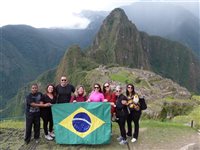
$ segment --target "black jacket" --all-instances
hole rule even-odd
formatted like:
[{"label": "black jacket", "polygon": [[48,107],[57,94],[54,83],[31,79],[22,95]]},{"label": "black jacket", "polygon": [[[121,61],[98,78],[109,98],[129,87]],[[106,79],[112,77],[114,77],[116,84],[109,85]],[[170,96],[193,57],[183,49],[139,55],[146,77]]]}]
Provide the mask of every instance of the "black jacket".
[{"label": "black jacket", "polygon": [[137,105],[139,105],[140,110],[139,108],[139,110],[135,110],[133,107],[133,109],[129,108],[130,111],[136,113],[140,113],[141,115],[142,110],[148,109],[147,108],[147,106],[144,98],[139,98],[139,101]]},{"label": "black jacket", "polygon": [[127,100],[127,97],[122,94],[121,93],[118,97],[117,95],[116,104],[116,109],[120,110],[123,109],[128,109],[126,108],[127,106],[122,104],[122,100]]}]

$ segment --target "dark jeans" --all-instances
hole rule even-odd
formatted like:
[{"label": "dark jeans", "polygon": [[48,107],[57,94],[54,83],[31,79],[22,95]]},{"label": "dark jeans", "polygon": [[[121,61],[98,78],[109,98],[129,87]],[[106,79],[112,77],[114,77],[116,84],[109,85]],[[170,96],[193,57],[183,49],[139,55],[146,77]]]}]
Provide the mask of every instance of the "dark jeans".
[{"label": "dark jeans", "polygon": [[26,124],[25,139],[24,138],[25,142],[28,142],[26,143],[30,142],[31,138],[32,126],[33,124],[34,132],[34,139],[38,139],[40,135],[40,113],[38,112],[34,112],[36,113],[26,113]]},{"label": "dark jeans", "polygon": [[119,118],[117,121],[117,122],[119,126],[121,135],[125,141],[127,139],[126,136],[125,124],[127,117],[127,112],[124,112],[122,109],[121,111],[117,110],[116,113],[117,118]]},{"label": "dark jeans", "polygon": [[53,130],[53,119],[51,111],[46,111],[48,112],[43,112],[41,113],[41,117],[43,120],[43,126],[45,135],[48,135],[48,122],[49,124],[49,131],[52,132]]},{"label": "dark jeans", "polygon": [[134,129],[133,138],[134,138],[138,139],[139,131],[139,122],[141,114],[142,113],[136,112],[134,112],[130,111],[132,112],[128,115],[127,120],[128,131],[127,134],[128,136],[132,136],[132,120],[134,123]]}]

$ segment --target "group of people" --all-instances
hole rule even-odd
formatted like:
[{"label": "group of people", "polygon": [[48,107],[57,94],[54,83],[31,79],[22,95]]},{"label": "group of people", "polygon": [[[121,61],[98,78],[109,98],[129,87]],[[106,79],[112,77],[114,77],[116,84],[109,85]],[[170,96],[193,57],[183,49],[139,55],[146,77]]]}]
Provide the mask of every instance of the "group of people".
[{"label": "group of people", "polygon": [[[28,145],[31,139],[32,126],[34,126],[34,138],[37,143],[40,135],[40,117],[42,118],[45,137],[48,140],[53,140],[55,136],[53,130],[53,119],[51,110],[51,106],[56,103],[85,102],[109,102],[111,105],[111,112],[112,120],[117,122],[119,124],[120,134],[121,134],[117,139],[120,144],[127,144],[127,137],[132,137],[131,142],[135,142],[138,138],[139,130],[139,122],[142,111],[147,108],[144,98],[139,97],[139,95],[135,92],[133,84],[127,84],[126,89],[126,96],[124,95],[120,86],[116,86],[114,91],[112,90],[109,82],[104,83],[102,89],[99,83],[94,84],[92,92],[87,96],[84,86],[80,85],[75,88],[73,85],[69,84],[66,76],[62,76],[60,80],[60,84],[55,87],[53,84],[49,84],[46,88],[46,93],[44,94],[38,91],[38,84],[32,84],[31,88],[31,92],[26,98],[26,122],[25,141]],[[134,122],[135,128],[132,134],[132,122]],[[125,123],[127,122],[128,131],[126,132]]]}]

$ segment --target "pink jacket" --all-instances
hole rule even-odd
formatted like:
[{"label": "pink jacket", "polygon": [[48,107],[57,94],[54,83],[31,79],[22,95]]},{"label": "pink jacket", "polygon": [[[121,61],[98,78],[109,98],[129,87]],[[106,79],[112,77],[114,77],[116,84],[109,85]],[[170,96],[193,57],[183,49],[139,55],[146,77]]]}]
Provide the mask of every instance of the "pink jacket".
[{"label": "pink jacket", "polygon": [[104,99],[104,95],[102,93],[93,91],[90,95],[89,98],[91,103],[92,102],[103,102]]}]

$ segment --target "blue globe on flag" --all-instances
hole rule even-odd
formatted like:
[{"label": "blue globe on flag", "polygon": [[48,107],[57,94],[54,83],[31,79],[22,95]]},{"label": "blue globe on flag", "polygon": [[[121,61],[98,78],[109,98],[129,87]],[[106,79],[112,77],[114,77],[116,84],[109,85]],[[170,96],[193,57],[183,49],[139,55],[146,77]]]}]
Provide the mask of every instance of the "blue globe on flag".
[{"label": "blue globe on flag", "polygon": [[76,114],[73,119],[72,122],[72,124],[74,128],[77,132],[86,132],[91,126],[91,120],[89,116],[87,116],[89,115],[83,112],[79,112],[81,113]]}]

